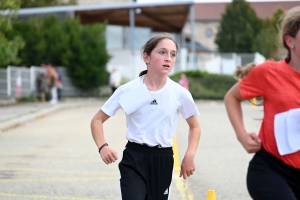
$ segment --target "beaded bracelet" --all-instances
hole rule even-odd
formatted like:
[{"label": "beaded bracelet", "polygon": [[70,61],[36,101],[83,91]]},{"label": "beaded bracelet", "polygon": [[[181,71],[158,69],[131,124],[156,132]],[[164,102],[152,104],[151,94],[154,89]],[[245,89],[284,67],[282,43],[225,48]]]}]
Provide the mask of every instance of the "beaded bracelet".
[{"label": "beaded bracelet", "polygon": [[98,152],[100,153],[101,149],[105,147],[106,146],[108,146],[108,144],[106,143],[104,144],[100,147]]}]

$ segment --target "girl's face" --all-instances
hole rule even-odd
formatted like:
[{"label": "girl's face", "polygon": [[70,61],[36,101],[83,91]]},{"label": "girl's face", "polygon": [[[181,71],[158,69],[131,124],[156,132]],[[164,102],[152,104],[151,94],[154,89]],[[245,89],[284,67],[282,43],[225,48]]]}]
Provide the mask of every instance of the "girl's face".
[{"label": "girl's face", "polygon": [[143,56],[144,60],[148,65],[148,71],[151,72],[161,75],[166,75],[170,73],[173,68],[174,64],[175,64],[177,51],[175,43],[171,40],[169,39],[162,39],[156,46],[148,56],[145,52]]}]

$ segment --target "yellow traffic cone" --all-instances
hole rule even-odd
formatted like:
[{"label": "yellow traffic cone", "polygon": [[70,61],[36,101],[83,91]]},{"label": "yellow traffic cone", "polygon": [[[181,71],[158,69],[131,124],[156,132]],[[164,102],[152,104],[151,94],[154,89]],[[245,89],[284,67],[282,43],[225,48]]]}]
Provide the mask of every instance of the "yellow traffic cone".
[{"label": "yellow traffic cone", "polygon": [[256,99],[257,98],[252,98],[251,101],[251,107],[255,108],[257,104]]},{"label": "yellow traffic cone", "polygon": [[216,200],[216,198],[215,191],[213,190],[208,190],[208,192],[206,200]]}]

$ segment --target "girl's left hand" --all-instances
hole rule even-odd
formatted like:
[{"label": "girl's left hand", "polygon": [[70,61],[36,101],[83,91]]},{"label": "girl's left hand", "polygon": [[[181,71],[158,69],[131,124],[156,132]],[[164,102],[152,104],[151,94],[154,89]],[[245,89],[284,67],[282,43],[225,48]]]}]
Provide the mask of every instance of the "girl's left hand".
[{"label": "girl's left hand", "polygon": [[194,155],[188,154],[186,154],[182,162],[181,167],[180,176],[178,177],[183,177],[185,179],[188,177],[192,175],[195,170]]}]

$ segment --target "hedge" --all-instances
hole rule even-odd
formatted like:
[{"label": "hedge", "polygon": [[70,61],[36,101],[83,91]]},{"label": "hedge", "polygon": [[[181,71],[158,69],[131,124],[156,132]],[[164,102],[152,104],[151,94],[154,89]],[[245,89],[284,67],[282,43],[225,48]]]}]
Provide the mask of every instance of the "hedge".
[{"label": "hedge", "polygon": [[189,80],[189,90],[191,93],[194,99],[219,99],[219,100],[223,99],[226,93],[237,81],[233,76],[227,75],[215,74],[211,74],[201,71],[197,70],[195,71],[185,71],[179,72],[169,77],[174,81],[178,82],[182,73],[186,74],[186,75]]}]

